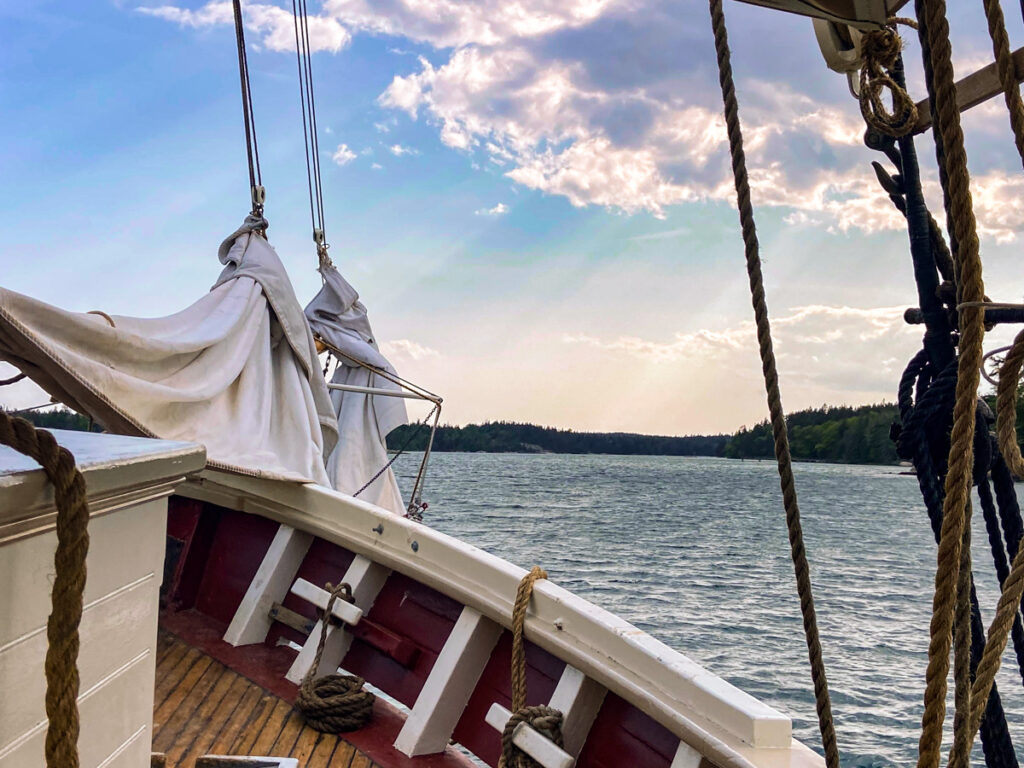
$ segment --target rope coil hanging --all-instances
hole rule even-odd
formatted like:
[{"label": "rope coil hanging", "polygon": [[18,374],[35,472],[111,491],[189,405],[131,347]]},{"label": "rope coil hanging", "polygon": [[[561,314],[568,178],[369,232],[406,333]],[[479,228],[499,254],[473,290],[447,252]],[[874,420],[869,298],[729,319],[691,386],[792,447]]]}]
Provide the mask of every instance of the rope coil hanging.
[{"label": "rope coil hanging", "polygon": [[54,556],[55,574],[51,596],[52,608],[47,623],[48,645],[44,664],[46,680],[45,708],[48,724],[45,740],[46,768],[79,768],[77,744],[80,728],[77,701],[80,682],[77,663],[80,642],[79,627],[83,611],[83,596],[86,579],[86,559],[89,545],[88,524],[89,513],[84,479],[70,451],[59,445],[51,432],[34,427],[29,421],[0,412],[0,442],[33,459],[40,464],[54,488],[57,544]]},{"label": "rope coil hanging", "polygon": [[751,200],[736,93],[733,79],[726,24],[721,0],[709,0],[711,22],[714,36],[727,130],[750,288],[771,422],[786,519],[814,688],[819,727],[828,768],[840,768],[839,754],[817,624],[808,563],[804,544],[784,411],[782,405],[760,262],[759,247]]},{"label": "rope coil hanging", "polygon": [[[895,27],[898,22],[915,28],[917,24],[910,19],[890,19],[889,26],[867,32],[863,35],[862,50],[863,65],[860,72],[858,98],[862,116],[868,125],[883,134],[897,138],[910,134],[918,120],[917,106],[904,87],[890,73],[897,65],[904,44]],[[890,92],[893,104],[891,113],[884,103],[881,95],[885,89]]]},{"label": "rope coil hanging", "polygon": [[519,723],[525,723],[562,748],[563,744],[561,729],[563,714],[557,709],[543,705],[527,706],[527,688],[524,633],[526,614],[535,581],[548,578],[547,572],[535,565],[520,581],[513,607],[513,633],[511,663],[512,713],[502,732],[502,751],[497,768],[541,768],[540,764],[517,747],[512,741]]},{"label": "rope coil hanging", "polygon": [[372,718],[375,695],[363,689],[365,682],[361,677],[333,673],[316,678],[321,663],[334,604],[338,598],[350,603],[353,599],[351,586],[344,582],[336,586],[329,584],[324,585],[331,595],[321,617],[321,631],[316,653],[311,667],[302,680],[294,705],[304,717],[308,725],[318,731],[326,733],[339,733],[360,729],[369,723]]}]

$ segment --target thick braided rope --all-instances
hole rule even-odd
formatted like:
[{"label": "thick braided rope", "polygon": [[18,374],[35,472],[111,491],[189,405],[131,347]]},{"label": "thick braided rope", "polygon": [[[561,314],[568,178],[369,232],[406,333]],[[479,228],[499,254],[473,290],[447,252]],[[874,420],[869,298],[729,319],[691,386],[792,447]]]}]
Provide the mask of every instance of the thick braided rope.
[{"label": "thick braided rope", "polygon": [[84,480],[71,453],[59,445],[51,432],[35,428],[29,421],[0,412],[0,441],[39,462],[53,486],[57,511],[56,530],[58,542],[54,557],[55,573],[51,596],[52,608],[47,624],[48,646],[45,661],[46,688],[45,707],[49,722],[45,742],[46,768],[77,768],[79,764],[77,745],[79,733],[79,716],[77,704],[79,677],[77,662],[79,647],[79,626],[82,615],[89,538],[87,528],[89,515]]},{"label": "thick braided rope", "polygon": [[1017,391],[1022,365],[1024,361],[1024,331],[1021,331],[1015,338],[1000,368],[997,389],[996,417],[997,421],[997,437],[1000,451],[1013,474],[1019,477],[1024,477],[1024,462],[1017,438],[1016,423],[1016,411]]},{"label": "thick braided rope", "polygon": [[535,582],[548,576],[546,571],[535,565],[520,581],[513,607],[512,630],[513,634],[511,660],[512,714],[502,732],[502,753],[498,763],[499,768],[539,768],[538,763],[515,746],[512,740],[518,723],[525,722],[561,747],[563,743],[561,729],[563,714],[556,709],[546,706],[527,706],[527,692],[524,630],[527,611]]},{"label": "thick braided rope", "polygon": [[966,506],[960,554],[960,565],[955,606],[954,659],[954,679],[955,683],[954,706],[953,743],[950,751],[949,768],[967,768],[974,734],[968,731],[971,706],[971,633],[971,607],[970,592],[972,584],[971,539],[971,505],[969,497]]},{"label": "thick braided rope", "polygon": [[[950,651],[967,503],[971,484],[976,400],[983,354],[983,309],[971,306],[960,309],[959,324],[961,333],[953,426],[946,480],[942,527],[938,551],[921,735],[919,746],[918,768],[937,768],[940,759]],[[978,302],[985,299],[978,240],[969,186],[970,182],[956,96],[944,0],[925,0],[922,4],[934,89],[933,100],[943,151],[942,157],[949,180],[951,225],[958,247],[960,292],[965,302]],[[975,703],[984,707],[989,693],[984,693]]]},{"label": "thick braided rope", "polygon": [[[926,433],[933,419],[941,420],[930,427],[948,437],[950,419],[942,414],[951,412],[955,391],[955,361],[938,374],[919,394],[916,405],[910,400],[916,377],[919,391],[921,382],[931,378],[924,363],[928,358],[926,350],[921,350],[909,364],[899,383],[899,401],[903,425],[898,446],[901,456],[912,458],[934,536],[937,544],[941,535],[943,496],[940,476],[933,463],[931,442]],[[986,764],[993,768],[1016,768],[1017,762],[997,688],[993,684],[981,728]],[[985,632],[974,587],[970,589],[972,658],[975,668],[983,653]],[[993,469],[993,478],[1008,471],[998,454]],[[1000,488],[1005,495],[1015,498],[1012,486]],[[984,472],[984,468],[975,466],[976,473]],[[1005,514],[1013,516],[1008,506]]]},{"label": "thick braided rope", "polygon": [[771,421],[790,545],[811,669],[819,726],[828,768],[839,768],[839,754],[815,612],[809,566],[804,545],[784,412],[782,405],[760,263],[759,248],[751,200],[735,89],[722,0],[709,0],[728,137],[750,287]]},{"label": "thick braided rope", "polygon": [[1019,155],[1024,163],[1024,103],[1021,96],[1003,14],[999,0],[982,0],[992,41],[997,70],[1003,90],[1015,143]]},{"label": "thick braided rope", "polygon": [[[979,696],[987,696],[1001,663],[1001,658],[1024,595],[1024,547],[1019,547],[1003,585],[995,616],[989,628],[987,642],[977,669],[972,695],[970,724],[972,738],[980,722],[982,713],[973,698]],[[997,388],[997,432],[1000,447],[1009,466],[1016,473],[1023,462],[1016,441],[1015,418],[1016,389],[1024,356],[1024,332],[1020,332],[1015,339],[1000,371],[999,384]],[[1014,413],[1009,414],[1007,403]]]},{"label": "thick braided rope", "polygon": [[308,725],[318,731],[326,733],[337,733],[356,730],[365,726],[371,720],[375,695],[363,689],[364,680],[356,676],[329,674],[317,678],[316,674],[320,666],[334,604],[337,599],[353,602],[350,584],[342,583],[337,586],[327,584],[326,589],[331,593],[327,605],[321,615],[321,634],[313,663],[303,679],[295,703],[296,707],[304,717]]}]

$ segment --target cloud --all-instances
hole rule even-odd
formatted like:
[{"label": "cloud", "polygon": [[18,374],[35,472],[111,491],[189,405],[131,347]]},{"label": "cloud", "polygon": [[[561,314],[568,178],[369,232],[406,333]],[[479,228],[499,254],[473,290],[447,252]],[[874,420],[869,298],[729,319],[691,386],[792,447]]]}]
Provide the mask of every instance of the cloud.
[{"label": "cloud", "polygon": [[489,209],[485,208],[476,210],[474,213],[479,216],[499,216],[508,212],[508,206],[502,203],[499,203]]},{"label": "cloud", "polygon": [[324,11],[353,27],[372,33],[405,38],[428,43],[437,48],[459,47],[472,44],[497,45],[511,38],[541,36],[569,27],[582,25],[598,17],[607,8],[613,5],[613,0],[524,0],[514,3],[489,0],[470,2],[463,0],[427,0],[420,2],[405,0],[325,0]]},{"label": "cloud", "polygon": [[408,339],[399,339],[383,342],[380,345],[381,352],[390,359],[404,359],[418,361],[423,359],[440,357],[440,353],[436,350]]},{"label": "cloud", "polygon": [[384,167],[380,164],[375,162],[371,164],[371,169],[374,170],[382,170],[383,168]]},{"label": "cloud", "polygon": [[[905,307],[858,308],[845,306],[810,305],[796,308],[786,314],[772,319],[773,336],[780,369],[787,377],[800,379],[803,386],[818,386],[837,392],[871,395],[891,391],[905,363],[920,345],[921,329],[905,324],[902,318]],[[656,366],[700,365],[719,370],[749,369],[756,359],[757,339],[753,320],[723,329],[707,329],[675,334],[674,338],[665,341],[623,336],[608,340],[585,334],[566,334],[563,343],[597,348],[617,357],[637,359]]]},{"label": "cloud", "polygon": [[[246,29],[259,35],[259,45],[273,51],[295,51],[294,16],[289,12],[274,5],[254,3],[245,3],[243,13]],[[182,26],[198,29],[218,25],[233,24],[232,2],[221,0],[212,0],[198,9],[193,10],[170,5],[137,7],[138,12],[176,23]],[[309,47],[312,52],[327,51],[335,53],[347,46],[351,39],[350,33],[337,19],[327,15],[308,16],[309,34]]]},{"label": "cloud", "polygon": [[[467,154],[472,167],[501,172],[521,187],[565,198],[575,207],[598,206],[629,214],[644,212],[662,219],[670,207],[693,202],[735,203],[726,143],[705,18],[682,13],[668,0],[520,0],[512,4],[489,0],[326,0],[320,14],[310,18],[315,49],[336,51],[347,45],[351,32],[393,37],[388,50],[410,53],[396,41],[403,39],[434,50],[409,70],[405,56],[393,61],[401,70],[378,96],[378,106],[392,114],[373,123],[380,134],[392,133],[400,113],[434,127],[443,145]],[[864,123],[841,78],[823,68],[809,32],[795,44],[792,19],[738,6],[732,16],[747,153],[756,206],[778,210],[778,217],[791,225],[870,233],[903,229],[906,224],[879,188],[868,164],[876,156],[863,147]],[[1013,240],[1024,227],[1011,145],[997,152],[989,140],[972,158],[981,234],[999,241]],[[246,5],[247,26],[259,33],[260,44],[273,51],[294,48],[291,14],[271,4]],[[230,3],[216,0],[193,10],[166,5],[138,10],[194,29],[231,22]],[[988,138],[1006,130],[1004,113],[988,104],[971,114],[967,124]],[[961,59],[989,60],[984,39],[957,47]],[[748,57],[765,38],[787,47],[785,55]],[[943,210],[933,183],[925,191],[935,212]],[[920,144],[927,179],[932,175],[930,153]],[[389,148],[397,157],[416,152],[398,143]]]},{"label": "cloud", "polygon": [[388,147],[388,150],[397,157],[420,154],[419,151],[413,148],[404,146],[400,144],[395,144]]},{"label": "cloud", "polygon": [[357,157],[356,153],[351,150],[346,143],[339,144],[332,156],[332,160],[339,166],[345,166]]}]

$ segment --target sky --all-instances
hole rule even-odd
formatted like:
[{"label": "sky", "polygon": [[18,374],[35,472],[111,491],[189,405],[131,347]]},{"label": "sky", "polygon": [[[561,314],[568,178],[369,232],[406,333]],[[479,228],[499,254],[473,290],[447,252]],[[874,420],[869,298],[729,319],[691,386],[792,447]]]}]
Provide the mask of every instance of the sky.
[{"label": "sky", "polygon": [[[402,375],[444,396],[446,423],[516,420],[582,430],[688,434],[728,431],[763,420],[766,411],[728,160],[707,7],[696,0],[309,0],[310,21],[328,241],[335,264],[359,290],[383,349]],[[219,274],[216,247],[249,211],[249,194],[230,2],[122,0],[92,3],[0,0],[0,285],[71,310],[142,316],[171,315],[204,295]],[[901,312],[916,303],[904,223],[874,179],[859,110],[843,77],[825,68],[809,20],[731,1],[726,4],[785,407],[892,401],[902,367],[920,346],[920,329],[904,326]],[[288,268],[300,300],[311,299],[320,285],[310,227],[291,4],[243,3],[270,239]],[[1024,295],[1024,178],[1002,102],[997,98],[964,116],[989,297],[1017,303]],[[992,60],[980,3],[954,3],[951,25],[958,77]],[[927,197],[942,220],[931,139],[918,139]],[[28,408],[47,399],[32,384],[0,389],[0,405]],[[907,39],[910,91],[924,97],[916,40]],[[1022,20],[1008,11],[1012,46],[1024,43]],[[989,337],[989,348],[1009,339],[1004,329]]]}]

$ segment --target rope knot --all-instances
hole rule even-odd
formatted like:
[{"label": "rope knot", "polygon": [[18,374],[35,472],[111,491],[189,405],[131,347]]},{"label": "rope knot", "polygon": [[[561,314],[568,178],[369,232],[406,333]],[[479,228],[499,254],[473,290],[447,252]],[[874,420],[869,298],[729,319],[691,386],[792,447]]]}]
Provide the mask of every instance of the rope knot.
[{"label": "rope knot", "polygon": [[324,585],[331,595],[321,615],[321,634],[313,663],[303,679],[294,704],[304,717],[309,726],[323,733],[336,733],[356,730],[365,726],[371,720],[375,695],[362,689],[365,682],[363,678],[351,675],[329,674],[314,678],[321,663],[334,604],[339,599],[350,603],[354,602],[352,588],[348,583],[342,582],[336,586],[329,583]]},{"label": "rope knot", "polygon": [[506,724],[502,734],[502,752],[498,768],[541,768],[540,764],[517,747],[512,740],[516,729],[520,723],[525,723],[560,747],[564,746],[561,729],[563,714],[558,710],[548,706],[539,705],[520,708],[512,714]]},{"label": "rope knot", "polygon": [[[892,75],[891,71],[898,67],[903,46],[903,42],[896,30],[896,23],[906,23],[910,20],[893,19],[888,26],[865,33],[861,45],[863,65],[860,73],[859,100],[862,116],[870,127],[888,136],[901,137],[911,133],[918,120],[917,106],[905,89]],[[882,100],[882,92],[886,89],[890,92],[893,106],[891,113]]]}]

